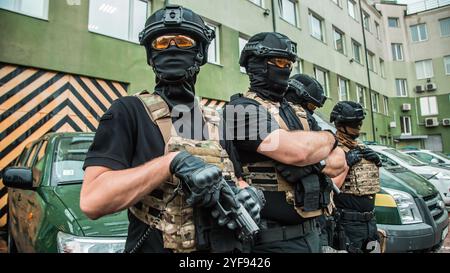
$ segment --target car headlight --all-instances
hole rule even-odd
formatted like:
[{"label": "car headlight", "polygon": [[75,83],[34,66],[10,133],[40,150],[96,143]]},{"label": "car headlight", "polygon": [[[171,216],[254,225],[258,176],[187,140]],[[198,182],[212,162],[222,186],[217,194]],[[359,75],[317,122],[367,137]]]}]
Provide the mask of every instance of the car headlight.
[{"label": "car headlight", "polygon": [[124,250],[126,238],[114,238],[98,237],[100,238],[92,237],[80,237],[69,234],[62,232],[58,232],[57,237],[57,244],[59,253],[122,253]]},{"label": "car headlight", "polygon": [[395,201],[399,212],[402,224],[410,224],[419,223],[423,222],[421,215],[415,202],[412,196],[405,192],[397,190],[385,188],[385,191],[389,193]]}]

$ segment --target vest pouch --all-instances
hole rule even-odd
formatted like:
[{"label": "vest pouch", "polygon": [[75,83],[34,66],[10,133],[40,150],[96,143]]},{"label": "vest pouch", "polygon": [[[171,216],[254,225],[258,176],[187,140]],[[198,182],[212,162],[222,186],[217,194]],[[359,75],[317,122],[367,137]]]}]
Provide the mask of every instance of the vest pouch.
[{"label": "vest pouch", "polygon": [[196,208],[193,210],[195,230],[196,236],[195,235],[196,245],[196,249],[199,251],[209,251],[210,249],[210,243],[208,234],[212,227],[211,226],[211,220],[210,211],[207,210],[203,208]]},{"label": "vest pouch", "polygon": [[331,202],[331,198],[332,184],[330,183],[333,183],[331,179],[328,177],[324,175],[320,175],[320,185],[321,189],[320,200],[320,208],[327,208]]},{"label": "vest pouch", "polygon": [[[297,202],[297,195],[299,203],[295,206],[303,206],[303,209],[305,212],[314,211],[320,208],[320,180],[318,174],[310,174],[310,175],[303,177],[301,183],[296,184],[296,190],[295,192],[296,200]],[[298,193],[298,189],[302,189],[303,191],[302,193]],[[301,184],[300,187],[297,186]]]}]

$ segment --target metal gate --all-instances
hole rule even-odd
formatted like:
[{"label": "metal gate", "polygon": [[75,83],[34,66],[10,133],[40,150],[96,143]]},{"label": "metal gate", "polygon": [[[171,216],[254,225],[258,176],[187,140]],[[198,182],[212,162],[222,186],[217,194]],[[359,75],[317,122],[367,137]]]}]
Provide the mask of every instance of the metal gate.
[{"label": "metal gate", "polygon": [[440,135],[428,135],[428,137],[429,138],[425,139],[425,149],[438,152],[442,152],[443,150],[442,136]]},{"label": "metal gate", "polygon": [[[116,98],[127,95],[127,84],[123,83],[32,68],[0,63],[0,173],[16,159],[25,145],[49,132],[95,131],[99,119]],[[7,202],[7,189],[3,186],[0,174],[0,228],[6,224]]]}]

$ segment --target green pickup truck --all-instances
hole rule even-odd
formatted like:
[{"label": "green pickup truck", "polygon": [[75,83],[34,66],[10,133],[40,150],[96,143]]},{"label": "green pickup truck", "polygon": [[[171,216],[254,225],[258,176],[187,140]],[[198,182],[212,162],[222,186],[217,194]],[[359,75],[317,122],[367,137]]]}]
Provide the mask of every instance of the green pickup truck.
[{"label": "green pickup truck", "polygon": [[10,252],[85,252],[90,253],[103,252],[123,252],[128,226],[128,220],[126,211],[103,217],[94,221],[87,218],[80,209],[79,205],[80,191],[83,178],[83,172],[82,167],[86,153],[93,140],[94,134],[90,133],[51,133],[27,145],[13,165],[4,172],[4,183],[8,188],[8,248]]}]

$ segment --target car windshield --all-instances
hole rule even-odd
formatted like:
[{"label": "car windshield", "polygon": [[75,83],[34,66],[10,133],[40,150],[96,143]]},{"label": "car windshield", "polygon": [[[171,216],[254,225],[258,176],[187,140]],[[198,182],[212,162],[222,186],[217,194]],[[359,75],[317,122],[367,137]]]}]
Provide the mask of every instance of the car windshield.
[{"label": "car windshield", "polygon": [[426,165],[411,156],[404,154],[394,149],[383,149],[383,151],[392,155],[393,155],[402,161],[412,166],[424,166]]},{"label": "car windshield", "polygon": [[448,160],[450,160],[450,157],[445,154],[441,152],[430,152],[444,158]]},{"label": "car windshield", "polygon": [[93,136],[75,136],[73,137],[62,137],[57,142],[52,168],[52,183],[57,184],[65,184],[82,183],[84,172],[82,168],[87,152],[93,140]]}]

